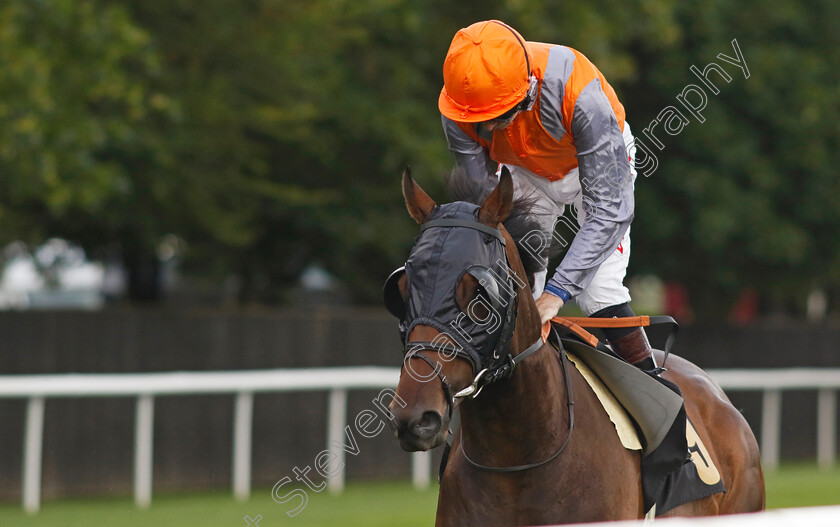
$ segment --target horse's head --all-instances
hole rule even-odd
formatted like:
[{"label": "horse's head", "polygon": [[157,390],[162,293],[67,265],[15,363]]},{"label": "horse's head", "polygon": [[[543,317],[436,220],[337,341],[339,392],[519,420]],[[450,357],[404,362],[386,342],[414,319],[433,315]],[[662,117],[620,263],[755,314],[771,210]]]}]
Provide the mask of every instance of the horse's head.
[{"label": "horse's head", "polygon": [[404,361],[396,396],[390,407],[393,416],[392,427],[403,449],[411,451],[432,449],[444,441],[453,409],[459,399],[474,394],[480,388],[478,379],[498,371],[510,360],[508,349],[513,339],[515,321],[520,300],[526,296],[533,306],[524,270],[512,238],[501,224],[507,217],[513,205],[513,186],[509,172],[505,168],[496,189],[479,205],[459,201],[439,206],[414,182],[407,168],[403,176],[403,192],[409,213],[422,227],[406,265],[390,275],[384,290],[386,306],[400,321],[400,330],[404,348]]}]

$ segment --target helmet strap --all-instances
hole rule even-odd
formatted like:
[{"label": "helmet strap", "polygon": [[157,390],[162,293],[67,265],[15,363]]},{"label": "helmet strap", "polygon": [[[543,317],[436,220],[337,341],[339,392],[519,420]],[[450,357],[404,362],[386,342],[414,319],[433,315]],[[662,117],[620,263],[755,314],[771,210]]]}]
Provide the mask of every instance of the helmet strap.
[{"label": "helmet strap", "polygon": [[536,77],[533,73],[530,64],[530,59],[526,45],[518,34],[514,29],[500,21],[493,21],[508,29],[513,35],[522,48],[525,55],[526,67],[529,77],[529,87],[526,96],[518,106],[521,110],[519,111],[530,111],[535,104],[537,96],[538,86],[538,82]]}]

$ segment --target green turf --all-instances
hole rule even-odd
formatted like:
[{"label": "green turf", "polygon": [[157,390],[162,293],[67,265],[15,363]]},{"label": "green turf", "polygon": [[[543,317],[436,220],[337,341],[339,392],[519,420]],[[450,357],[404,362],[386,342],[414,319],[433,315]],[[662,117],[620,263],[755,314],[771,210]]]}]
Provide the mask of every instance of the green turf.
[{"label": "green turf", "polygon": [[[129,498],[85,499],[51,501],[43,502],[41,512],[34,516],[25,515],[17,503],[0,504],[0,527],[13,527],[242,527],[247,525],[243,517],[262,515],[259,527],[310,527],[319,526],[366,527],[393,526],[408,527],[433,525],[437,488],[421,492],[414,491],[407,482],[381,482],[349,485],[345,493],[339,496],[310,492],[308,505],[297,516],[290,518],[285,512],[298,504],[297,500],[282,505],[272,501],[269,489],[256,489],[248,503],[238,503],[226,492],[179,495],[156,495],[149,510],[137,511]],[[840,467],[828,472],[820,472],[810,465],[785,465],[780,471],[766,474],[768,508],[840,504]]]},{"label": "green turf", "polygon": [[19,504],[0,504],[0,526],[7,527],[236,527],[246,526],[245,515],[254,518],[262,516],[259,527],[293,526],[297,527],[332,526],[363,527],[396,526],[428,526],[433,524],[437,497],[437,487],[422,492],[414,491],[408,482],[387,482],[349,485],[345,492],[338,496],[331,496],[326,491],[321,493],[309,492],[309,501],[303,510],[292,518],[285,513],[300,503],[297,499],[285,504],[275,503],[271,498],[270,489],[255,489],[247,503],[236,503],[229,492],[176,495],[155,495],[151,507],[143,511],[136,510],[130,499],[81,499],[44,502],[38,515],[30,516],[22,511]]},{"label": "green turf", "polygon": [[778,472],[765,473],[767,508],[777,508],[798,507],[840,504],[840,465],[829,471],[821,471],[809,464],[799,464],[795,465],[784,465]]}]

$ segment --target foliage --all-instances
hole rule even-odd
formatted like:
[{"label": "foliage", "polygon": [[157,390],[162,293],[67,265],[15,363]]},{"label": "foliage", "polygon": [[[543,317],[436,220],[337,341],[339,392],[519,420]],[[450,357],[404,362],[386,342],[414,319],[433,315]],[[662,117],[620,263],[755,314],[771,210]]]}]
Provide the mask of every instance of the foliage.
[{"label": "foliage", "polygon": [[156,58],[149,48],[149,35],[130,20],[126,10],[85,0],[63,0],[41,1],[13,0],[0,6],[0,220],[4,224],[0,242],[16,240],[39,241],[52,234],[91,237],[90,229],[111,229],[122,220],[117,207],[130,203],[141,190],[130,167],[120,158],[131,154],[153,158],[165,155],[159,138],[147,133],[154,120],[167,120],[174,108],[165,94],[155,91],[149,81],[160,70]]},{"label": "foliage", "polygon": [[598,0],[584,4],[553,0],[504,0],[449,2],[438,0],[252,0],[233,2],[218,0],[8,0],[0,11],[0,242],[66,237],[99,255],[116,253],[137,273],[154,260],[154,249],[167,234],[183,241],[186,271],[216,283],[229,274],[241,278],[240,300],[280,302],[306,266],[318,262],[340,278],[358,302],[377,301],[380,280],[404,258],[416,230],[403,210],[398,177],[407,162],[436,199],[443,200],[442,176],[451,166],[436,109],[443,58],[454,31],[481,18],[500,18],[514,25],[529,39],[567,44],[590,56],[620,93],[636,136],[690,83],[698,83],[687,68],[715,62],[718,53],[733,55],[730,41],[737,37],[751,74],[747,80],[730,64],[734,79],[708,100],[703,124],[693,121],[678,135],[664,137],[658,172],[638,182],[632,273],[653,273],[688,284],[694,300],[708,312],[720,312],[741,287],[752,286],[780,303],[800,300],[813,286],[840,287],[840,251],[834,241],[840,204],[840,183],[837,179],[838,58],[828,50],[837,49],[837,3],[821,0],[805,5],[789,0],[755,1]]},{"label": "foliage", "polygon": [[[712,73],[722,92],[715,96],[709,91],[704,123],[692,121],[678,137],[664,139],[660,171],[637,185],[638,209],[636,227],[647,250],[634,254],[638,267],[687,284],[693,298],[709,311],[723,307],[743,288],[752,287],[777,304],[802,302],[812,287],[838,288],[837,218],[840,213],[840,181],[836,176],[838,137],[835,116],[840,108],[840,94],[837,90],[839,58],[824,51],[836,47],[839,39],[830,21],[838,18],[838,4],[826,1],[808,5],[784,0],[771,2],[690,2],[681,4],[676,16],[683,31],[682,46],[669,52],[665,62],[639,61],[643,80],[630,95],[638,115],[653,118],[664,106],[676,104],[675,98],[688,83],[701,84],[687,69],[692,64],[702,70],[712,60],[723,66],[733,79],[728,84]],[[732,39],[737,39],[750,73],[748,78],[736,67],[717,58],[720,52],[734,58]],[[639,120],[635,129],[638,137],[647,121]]]}]

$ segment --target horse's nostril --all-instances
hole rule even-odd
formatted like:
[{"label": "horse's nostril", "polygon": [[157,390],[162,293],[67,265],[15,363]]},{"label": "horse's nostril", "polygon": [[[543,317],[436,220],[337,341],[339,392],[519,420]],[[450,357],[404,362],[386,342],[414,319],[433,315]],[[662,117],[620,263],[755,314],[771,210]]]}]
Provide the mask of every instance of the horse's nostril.
[{"label": "horse's nostril", "polygon": [[440,430],[442,421],[439,413],[435,411],[425,411],[419,419],[414,420],[409,426],[410,430],[418,437],[424,439],[428,439],[434,437]]}]

